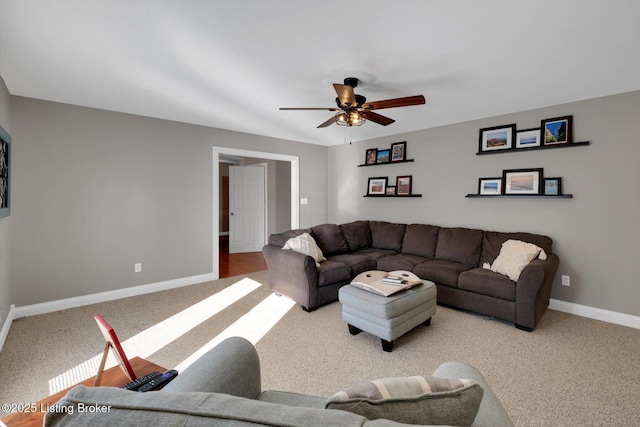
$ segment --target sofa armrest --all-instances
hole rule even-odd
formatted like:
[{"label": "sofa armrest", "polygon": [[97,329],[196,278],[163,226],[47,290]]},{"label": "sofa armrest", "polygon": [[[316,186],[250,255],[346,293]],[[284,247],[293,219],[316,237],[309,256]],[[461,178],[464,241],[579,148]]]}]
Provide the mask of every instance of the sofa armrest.
[{"label": "sofa armrest", "polygon": [[549,253],[546,260],[536,259],[530,262],[523,270],[516,285],[516,326],[522,329],[531,330],[535,327],[538,321],[548,306],[550,297],[552,284],[559,265],[559,258],[555,254]]},{"label": "sofa armrest", "polygon": [[255,347],[246,339],[239,337],[232,337],[223,341],[199,358],[162,389],[162,391],[181,392],[205,392],[222,393],[246,398],[255,399],[261,392],[261,384],[260,361]]},{"label": "sofa armrest", "polygon": [[274,291],[280,293],[289,297],[307,309],[314,308],[318,305],[318,280],[319,274],[314,259],[307,255],[290,250],[286,250],[274,245],[265,245],[262,250],[263,255],[267,264],[269,277],[269,286]]},{"label": "sofa armrest", "polygon": [[480,385],[484,391],[483,398],[477,415],[472,426],[485,427],[513,427],[514,425],[506,411],[497,397],[491,389],[486,380],[480,372],[473,367],[465,363],[453,361],[442,364],[434,371],[433,376],[444,378],[471,379]]}]

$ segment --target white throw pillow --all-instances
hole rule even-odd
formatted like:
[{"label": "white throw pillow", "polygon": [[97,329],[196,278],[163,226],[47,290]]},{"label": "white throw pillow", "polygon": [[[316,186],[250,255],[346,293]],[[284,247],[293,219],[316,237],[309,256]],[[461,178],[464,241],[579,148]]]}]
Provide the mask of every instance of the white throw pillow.
[{"label": "white throw pillow", "polygon": [[502,245],[500,253],[490,268],[493,271],[505,275],[516,283],[521,273],[526,266],[542,252],[541,248],[533,244],[517,240],[507,240]]},{"label": "white throw pillow", "polygon": [[283,247],[283,249],[289,249],[312,257],[315,261],[318,268],[320,266],[319,262],[326,260],[321,250],[317,245],[315,241],[312,236],[308,233],[304,233],[288,240]]}]

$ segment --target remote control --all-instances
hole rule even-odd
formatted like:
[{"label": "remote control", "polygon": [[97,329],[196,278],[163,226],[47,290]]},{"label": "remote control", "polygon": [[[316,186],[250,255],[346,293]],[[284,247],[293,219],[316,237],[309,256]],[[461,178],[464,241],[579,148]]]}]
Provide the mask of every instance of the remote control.
[{"label": "remote control", "polygon": [[143,385],[156,378],[160,377],[163,373],[160,371],[154,371],[142,377],[140,377],[122,386],[122,387],[128,390],[135,391],[139,389]]},{"label": "remote control", "polygon": [[158,377],[153,379],[145,384],[138,388],[137,392],[145,392],[160,389],[175,378],[179,373],[175,370],[169,370]]}]

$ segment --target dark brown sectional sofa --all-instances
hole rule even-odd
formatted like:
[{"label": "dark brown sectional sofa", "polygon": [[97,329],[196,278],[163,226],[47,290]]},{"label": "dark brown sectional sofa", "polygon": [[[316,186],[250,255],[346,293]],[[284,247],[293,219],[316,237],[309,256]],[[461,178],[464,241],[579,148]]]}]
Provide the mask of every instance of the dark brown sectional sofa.
[{"label": "dark brown sectional sofa", "polygon": [[[270,285],[272,291],[286,295],[302,305],[305,310],[310,311],[338,299],[338,290],[359,273],[369,270],[410,270],[421,278],[436,282],[438,303],[479,313],[514,323],[517,328],[529,331],[534,329],[549,304],[551,288],[559,263],[558,257],[552,253],[552,239],[546,236],[522,232],[508,233],[456,227],[455,228],[421,224],[404,224],[363,220],[340,225],[328,224],[271,235],[262,251],[268,266]],[[547,260],[535,259],[528,264],[515,282],[507,277],[482,267],[485,262],[491,264],[499,255],[502,243],[510,239],[519,240],[534,244],[545,250]],[[310,256],[282,248],[288,239],[306,232],[311,234],[327,259],[318,266]]]}]

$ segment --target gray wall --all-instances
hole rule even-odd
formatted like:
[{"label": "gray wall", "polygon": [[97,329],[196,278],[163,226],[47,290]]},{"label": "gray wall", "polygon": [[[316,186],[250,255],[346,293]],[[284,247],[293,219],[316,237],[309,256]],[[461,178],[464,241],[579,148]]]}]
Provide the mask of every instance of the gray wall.
[{"label": "gray wall", "polygon": [[[9,248],[10,242],[10,224],[12,221],[12,216],[0,218],[0,331],[2,328],[12,302],[11,296],[10,279],[10,265],[9,258],[10,252]],[[15,143],[10,126],[10,96],[4,81],[0,76],[0,124],[12,138],[12,142],[11,149],[15,147]],[[10,209],[13,201],[11,198],[10,203]]]},{"label": "gray wall", "polygon": [[[299,156],[301,196],[310,198],[310,205],[300,206],[300,226],[305,227],[327,221],[327,147],[197,126],[19,97],[11,97],[12,137],[15,142],[12,211],[11,302],[19,306],[203,274],[211,273],[214,240],[212,233],[213,208],[212,146],[219,146]],[[133,273],[133,265],[136,261],[144,264],[142,273]]]},{"label": "gray wall", "polygon": [[[640,191],[635,187],[640,181],[640,142],[637,129],[640,116],[640,91],[623,94],[507,115],[334,147],[329,148],[329,222],[342,223],[357,219],[372,219],[411,223],[428,223],[445,226],[461,226],[504,231],[529,231],[548,235],[554,239],[554,250],[562,261],[551,293],[554,299],[640,316],[640,290],[637,265],[640,258]],[[590,141],[590,146],[477,156],[479,128],[515,123],[519,129],[539,127],[541,119],[570,115],[574,116],[574,141]],[[500,177],[502,169],[543,167],[545,176],[563,178],[564,193],[573,193],[574,199],[549,200],[545,199],[471,199],[463,197],[469,193],[477,193],[478,177]],[[364,198],[368,177],[386,176],[395,181],[396,175],[414,175],[414,193],[421,193],[423,198]],[[407,155],[416,162],[372,167],[356,167],[364,162],[367,148],[388,148],[391,143],[407,140]],[[559,277],[564,274],[571,277],[571,287],[561,286]]]}]

